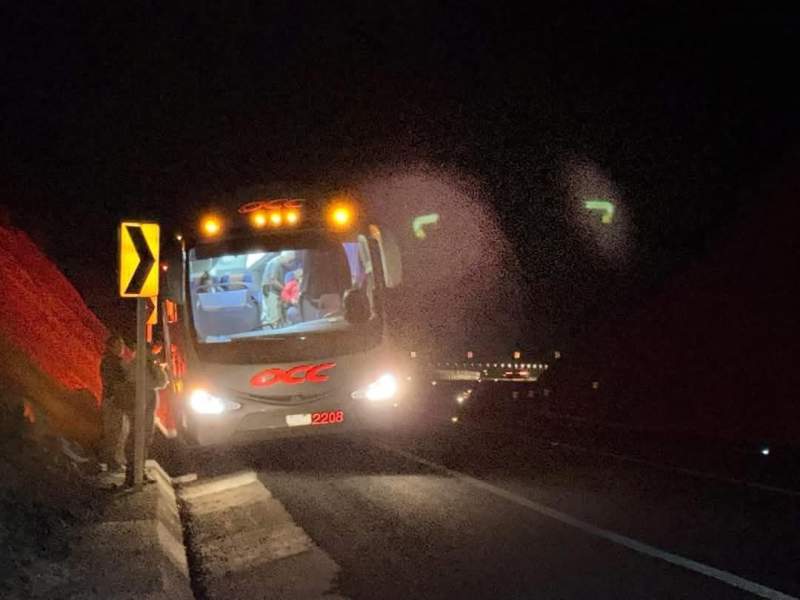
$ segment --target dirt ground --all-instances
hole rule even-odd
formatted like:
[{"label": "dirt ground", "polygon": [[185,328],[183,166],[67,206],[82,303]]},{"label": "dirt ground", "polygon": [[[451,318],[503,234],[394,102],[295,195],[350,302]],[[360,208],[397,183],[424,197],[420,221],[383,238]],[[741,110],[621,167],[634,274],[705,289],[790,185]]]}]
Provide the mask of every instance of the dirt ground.
[{"label": "dirt ground", "polygon": [[59,565],[67,558],[79,524],[90,521],[102,505],[105,492],[87,484],[87,480],[61,451],[58,440],[37,436],[18,411],[0,403],[0,598],[35,598],[37,587],[47,586],[65,576]]}]

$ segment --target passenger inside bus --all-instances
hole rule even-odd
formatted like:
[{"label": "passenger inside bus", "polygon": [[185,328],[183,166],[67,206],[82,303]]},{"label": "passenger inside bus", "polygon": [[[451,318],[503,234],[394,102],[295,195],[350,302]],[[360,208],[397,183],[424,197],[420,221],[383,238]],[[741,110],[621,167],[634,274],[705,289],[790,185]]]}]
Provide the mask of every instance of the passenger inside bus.
[{"label": "passenger inside bus", "polygon": [[284,281],[287,274],[296,264],[296,252],[292,250],[284,250],[269,260],[266,264],[262,280],[263,302],[261,316],[261,327],[274,329],[285,325],[284,308],[281,298],[281,294],[284,288]]},{"label": "passenger inside bus", "polygon": [[299,268],[294,271],[290,272],[286,275],[284,286],[281,292],[281,300],[285,312],[287,323],[292,324],[300,322],[301,316],[299,306],[302,277],[302,268]]}]

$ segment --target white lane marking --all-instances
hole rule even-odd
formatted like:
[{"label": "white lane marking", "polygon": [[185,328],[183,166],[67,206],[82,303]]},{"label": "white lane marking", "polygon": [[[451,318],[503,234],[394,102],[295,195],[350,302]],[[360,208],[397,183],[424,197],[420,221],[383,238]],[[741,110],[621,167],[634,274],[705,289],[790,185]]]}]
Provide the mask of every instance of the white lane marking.
[{"label": "white lane marking", "polygon": [[796,497],[800,497],[800,491],[749,481],[742,479],[724,476],[688,468],[662,464],[639,458],[613,452],[591,449],[553,440],[549,442],[556,447],[561,447],[589,454],[593,454],[610,457],[619,460],[640,464],[659,469],[673,471],[699,478],[703,478],[720,482],[754,488],[765,491]]},{"label": "white lane marking", "polygon": [[[570,449],[592,455],[598,455],[610,457],[619,460],[644,465],[661,470],[677,472],[697,478],[702,478],[728,484],[747,487],[769,492],[796,497],[800,497],[800,491],[716,474],[714,473],[659,463],[639,458],[607,451],[592,449],[561,442],[557,440],[541,438],[542,440],[556,446]],[[485,427],[471,423],[466,423],[462,426],[479,431],[502,435],[518,435],[518,433],[512,430]],[[449,423],[449,419],[418,410],[409,409],[435,420]]]},{"label": "white lane marking", "polygon": [[372,440],[373,444],[387,451],[398,455],[450,476],[462,482],[500,497],[594,536],[625,547],[641,554],[652,557],[720,581],[731,586],[751,593],[759,597],[777,600],[799,600],[798,598],[736,575],[669,552],[586,522],[479,479],[448,468],[403,450],[398,449],[384,443]]}]

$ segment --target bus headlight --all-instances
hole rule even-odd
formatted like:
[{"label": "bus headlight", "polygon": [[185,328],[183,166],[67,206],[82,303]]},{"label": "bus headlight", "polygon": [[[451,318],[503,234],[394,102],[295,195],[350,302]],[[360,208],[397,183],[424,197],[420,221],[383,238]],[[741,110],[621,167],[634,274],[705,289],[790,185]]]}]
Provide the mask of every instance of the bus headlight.
[{"label": "bus headlight", "polygon": [[353,392],[352,397],[355,399],[366,399],[372,401],[384,401],[394,398],[398,390],[398,385],[396,377],[390,373],[386,373],[364,388]]},{"label": "bus headlight", "polygon": [[241,404],[218,397],[201,388],[193,390],[190,396],[190,405],[193,411],[199,414],[217,415],[227,411],[234,410],[241,408]]}]

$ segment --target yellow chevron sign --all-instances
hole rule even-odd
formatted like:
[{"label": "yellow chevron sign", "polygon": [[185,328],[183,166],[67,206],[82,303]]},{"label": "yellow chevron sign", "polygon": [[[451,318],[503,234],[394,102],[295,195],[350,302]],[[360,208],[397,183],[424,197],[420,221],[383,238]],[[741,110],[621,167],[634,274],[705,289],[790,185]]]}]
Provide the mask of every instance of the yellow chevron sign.
[{"label": "yellow chevron sign", "polygon": [[158,322],[158,296],[154,297],[150,297],[146,299],[147,305],[146,307],[147,311],[147,318],[146,325],[156,325]]},{"label": "yellow chevron sign", "polygon": [[133,222],[124,222],[120,224],[119,237],[119,296],[125,298],[144,298],[157,296],[159,289],[159,238],[160,228],[158,224]]}]

